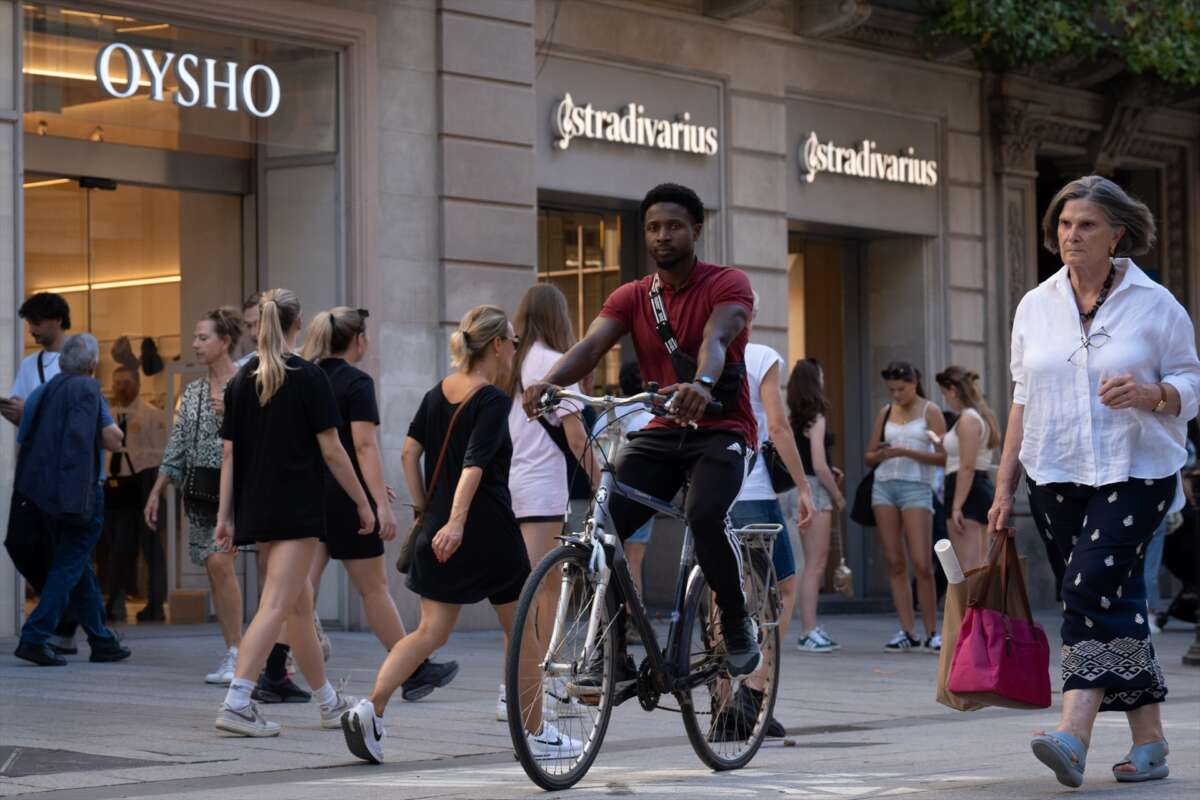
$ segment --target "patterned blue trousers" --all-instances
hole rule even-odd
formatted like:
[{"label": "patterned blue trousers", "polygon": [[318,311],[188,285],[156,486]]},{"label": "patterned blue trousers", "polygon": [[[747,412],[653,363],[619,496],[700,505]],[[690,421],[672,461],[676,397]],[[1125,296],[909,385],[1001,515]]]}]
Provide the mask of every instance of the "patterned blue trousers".
[{"label": "patterned blue trousers", "polygon": [[1162,702],[1168,691],[1149,636],[1143,563],[1146,548],[1176,493],[1176,475],[1155,479],[1132,478],[1124,482],[1097,487],[1065,483],[1038,485],[1029,480],[1031,512],[1048,549],[1054,548],[1066,563],[1061,585],[1063,607],[1062,644],[1063,690],[1103,689],[1105,693],[1100,711],[1128,711],[1150,703]]}]

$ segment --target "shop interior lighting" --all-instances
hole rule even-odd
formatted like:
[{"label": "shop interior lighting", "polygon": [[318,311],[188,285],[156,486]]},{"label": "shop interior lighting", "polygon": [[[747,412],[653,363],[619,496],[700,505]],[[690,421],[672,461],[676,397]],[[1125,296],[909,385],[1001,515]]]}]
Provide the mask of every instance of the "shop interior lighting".
[{"label": "shop interior lighting", "polygon": [[[34,66],[27,66],[22,69],[23,74],[41,77],[57,78],[83,81],[98,82],[94,73],[78,72],[66,70],[59,70]],[[138,86],[151,87],[150,79],[142,79],[138,81]],[[127,78],[116,79],[116,83],[127,83]]]},{"label": "shop interior lighting", "polygon": [[42,288],[38,288],[37,292],[49,292],[62,294],[67,293],[146,286],[177,283],[181,282],[181,274],[144,278],[77,284]]},{"label": "shop interior lighting", "polygon": [[115,29],[116,32],[124,33],[141,32],[146,32],[169,29],[171,26],[166,23],[161,23],[157,24],[147,24],[128,27],[120,27]]},{"label": "shop interior lighting", "polygon": [[67,178],[60,178],[56,179],[47,179],[28,182],[23,183],[23,188],[26,189],[40,188],[71,183],[71,180]]}]

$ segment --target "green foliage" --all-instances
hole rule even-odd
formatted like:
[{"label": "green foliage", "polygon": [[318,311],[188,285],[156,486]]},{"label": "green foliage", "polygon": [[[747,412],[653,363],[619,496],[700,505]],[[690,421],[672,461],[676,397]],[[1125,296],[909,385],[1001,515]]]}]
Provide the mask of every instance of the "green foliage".
[{"label": "green foliage", "polygon": [[971,47],[981,65],[1000,71],[1054,61],[1066,56],[1081,56],[1094,59],[1119,58],[1132,73],[1153,75],[1170,84],[1191,87],[1200,86],[1200,0],[930,0],[919,33],[931,47],[947,40],[963,41]]}]

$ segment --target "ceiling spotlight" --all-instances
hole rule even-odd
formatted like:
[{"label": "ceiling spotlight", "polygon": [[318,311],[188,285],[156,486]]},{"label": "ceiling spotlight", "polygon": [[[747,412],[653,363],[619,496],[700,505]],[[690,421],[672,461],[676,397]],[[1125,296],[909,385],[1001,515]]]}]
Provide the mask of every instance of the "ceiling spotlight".
[{"label": "ceiling spotlight", "polygon": [[104,132],[102,127],[98,125],[92,131],[89,136],[89,140],[95,143],[100,143],[104,141]]}]

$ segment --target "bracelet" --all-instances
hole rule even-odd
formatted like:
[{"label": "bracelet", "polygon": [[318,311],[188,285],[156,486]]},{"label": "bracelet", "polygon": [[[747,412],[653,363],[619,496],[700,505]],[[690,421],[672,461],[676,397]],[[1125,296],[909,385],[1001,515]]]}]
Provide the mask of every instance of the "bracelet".
[{"label": "bracelet", "polygon": [[1165,410],[1167,403],[1165,388],[1161,382],[1155,384],[1158,389],[1159,387],[1160,395],[1160,399],[1153,409],[1153,413],[1161,413]]}]

